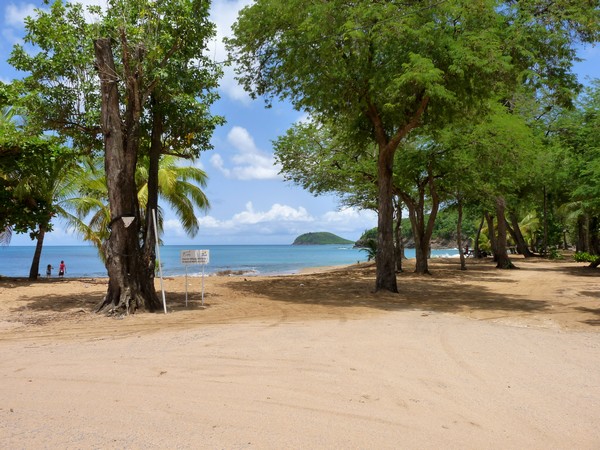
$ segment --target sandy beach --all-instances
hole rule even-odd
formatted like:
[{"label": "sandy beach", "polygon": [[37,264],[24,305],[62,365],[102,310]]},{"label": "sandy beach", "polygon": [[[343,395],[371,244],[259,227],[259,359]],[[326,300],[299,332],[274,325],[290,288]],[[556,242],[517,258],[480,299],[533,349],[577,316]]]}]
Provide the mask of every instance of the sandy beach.
[{"label": "sandy beach", "polygon": [[174,448],[325,448],[598,449],[600,440],[600,272],[570,261],[516,260],[519,270],[498,271],[491,261],[468,261],[469,270],[461,273],[456,259],[431,260],[432,276],[417,276],[409,270],[398,275],[400,294],[374,293],[374,266],[363,265],[278,277],[205,277],[203,307],[201,303],[201,278],[188,278],[188,306],[186,302],[186,277],[164,279],[168,312],[138,314],[116,319],[93,313],[106,290],[106,279],[0,280],[0,447],[13,449]]}]

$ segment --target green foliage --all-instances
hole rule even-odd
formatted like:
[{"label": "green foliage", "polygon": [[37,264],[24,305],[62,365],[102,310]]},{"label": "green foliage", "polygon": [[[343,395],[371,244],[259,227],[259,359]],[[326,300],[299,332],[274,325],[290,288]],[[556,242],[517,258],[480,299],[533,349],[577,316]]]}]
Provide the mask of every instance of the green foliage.
[{"label": "green foliage", "polygon": [[311,233],[306,233],[299,236],[295,239],[292,245],[318,245],[341,244],[353,244],[354,242],[340,237],[334,234],[327,232],[309,232]]},{"label": "green foliage", "polygon": [[574,260],[578,262],[584,262],[595,263],[600,259],[600,255],[593,255],[589,253],[585,252],[578,252],[573,255]]},{"label": "green foliage", "polygon": [[371,239],[376,240],[377,238],[377,227],[367,230],[366,229],[360,237],[358,241],[365,242]]},{"label": "green foliage", "polygon": [[[456,234],[458,215],[456,208],[447,207],[440,210],[436,218],[432,237],[435,239],[441,239],[456,242]],[[467,216],[463,217],[462,228],[463,237],[474,239],[478,226],[476,217],[471,217]]]},{"label": "green foliage", "polygon": [[57,139],[45,137],[32,136],[23,132],[13,125],[4,123],[0,135],[0,228],[10,227],[14,231],[18,233],[32,232],[32,239],[40,226],[51,231],[51,219],[58,211],[55,205],[56,195],[53,185],[58,177],[68,172],[74,161],[72,152],[61,145]]},{"label": "green foliage", "polygon": [[365,251],[367,254],[368,261],[375,260],[376,260],[378,244],[377,246],[377,240],[375,239],[367,239],[361,248],[361,251]]},{"label": "green foliage", "polygon": [[37,17],[27,19],[25,43],[35,46],[37,53],[31,53],[22,45],[15,45],[9,61],[15,68],[30,74],[15,84],[21,95],[20,102],[27,108],[31,126],[39,130],[54,130],[70,138],[75,149],[102,151],[103,139],[100,126],[100,106],[99,81],[94,62],[94,40],[100,37],[109,37],[113,39],[118,71],[115,78],[121,98],[125,98],[129,73],[140,81],[139,97],[130,101],[139,102],[145,112],[141,117],[141,138],[149,143],[152,117],[151,110],[162,117],[164,147],[183,156],[198,156],[200,151],[211,148],[210,137],[215,127],[224,122],[221,117],[211,115],[208,106],[217,99],[216,88],[221,70],[205,51],[208,40],[214,36],[215,27],[208,19],[209,2],[198,0],[171,0],[156,2],[141,0],[109,1],[105,12],[96,7],[85,7],[77,3],[67,3],[57,0],[47,9],[36,10]]}]

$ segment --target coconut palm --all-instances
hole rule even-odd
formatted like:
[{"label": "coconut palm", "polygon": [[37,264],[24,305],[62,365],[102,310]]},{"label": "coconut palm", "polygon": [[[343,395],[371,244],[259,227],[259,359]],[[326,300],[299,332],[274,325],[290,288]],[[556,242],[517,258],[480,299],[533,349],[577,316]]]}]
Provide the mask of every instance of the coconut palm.
[{"label": "coconut palm", "polygon": [[[163,155],[160,161],[158,179],[159,198],[163,200],[172,208],[182,225],[185,232],[192,237],[196,235],[199,229],[199,224],[194,210],[206,211],[209,207],[209,201],[201,188],[206,187],[207,175],[203,170],[193,166],[183,166],[178,163],[183,159],[168,155]],[[84,195],[69,200],[71,207],[76,211],[77,219],[73,218],[69,223],[84,239],[93,243],[98,249],[100,257],[104,260],[102,245],[109,238],[110,213],[107,200],[107,191],[102,161],[97,159],[86,163],[85,176],[79,189]],[[136,180],[138,187],[138,199],[140,206],[140,216],[145,217],[148,194],[148,169],[147,158],[142,157],[138,162],[136,173]],[[163,217],[162,208],[157,211],[159,235],[163,230]]]},{"label": "coconut palm", "polygon": [[68,200],[74,196],[78,190],[79,182],[83,174],[81,166],[78,165],[71,154],[66,153],[58,156],[52,160],[51,164],[43,170],[43,172],[34,176],[32,180],[22,180],[21,183],[33,183],[36,191],[38,195],[48,206],[47,210],[51,216],[46,223],[39,223],[37,229],[32,235],[36,241],[36,248],[30,269],[29,279],[36,280],[39,273],[39,266],[45,235],[52,228],[47,228],[53,217],[58,216],[68,219],[73,217],[67,210]]}]

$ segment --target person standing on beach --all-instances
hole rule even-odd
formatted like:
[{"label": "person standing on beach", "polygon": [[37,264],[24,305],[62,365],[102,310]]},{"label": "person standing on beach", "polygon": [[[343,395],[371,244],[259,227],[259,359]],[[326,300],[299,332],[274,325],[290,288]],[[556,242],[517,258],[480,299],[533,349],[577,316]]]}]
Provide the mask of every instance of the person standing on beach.
[{"label": "person standing on beach", "polygon": [[61,260],[59,267],[59,271],[58,273],[59,277],[63,277],[66,272],[66,266],[63,260]]},{"label": "person standing on beach", "polygon": [[46,273],[46,277],[49,278],[51,277],[51,272],[53,268],[51,264],[48,264],[47,267]]}]

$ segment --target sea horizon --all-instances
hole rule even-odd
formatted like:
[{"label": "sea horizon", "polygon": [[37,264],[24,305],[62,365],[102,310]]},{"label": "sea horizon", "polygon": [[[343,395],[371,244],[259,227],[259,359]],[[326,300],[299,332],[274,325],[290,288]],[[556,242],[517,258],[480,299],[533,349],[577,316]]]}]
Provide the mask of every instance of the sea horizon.
[{"label": "sea horizon", "polygon": [[[191,245],[166,245],[158,247],[163,276],[190,276],[213,275],[220,273],[230,273],[248,276],[259,275],[279,275],[292,274],[311,268],[350,265],[368,261],[367,251],[351,244],[341,245],[243,244]],[[39,277],[45,277],[47,264],[52,266],[51,277],[57,277],[59,263],[64,260],[67,267],[66,278],[108,277],[107,272],[94,246],[87,244],[79,245],[49,245],[43,247],[39,269]],[[35,245],[26,245],[12,246],[0,246],[0,277],[28,277],[33,256],[35,249]],[[187,250],[208,250],[209,259],[207,264],[183,264],[181,258],[181,252]],[[432,257],[454,257],[458,255],[457,249],[432,249]],[[405,249],[406,258],[414,258],[414,249]]]}]

